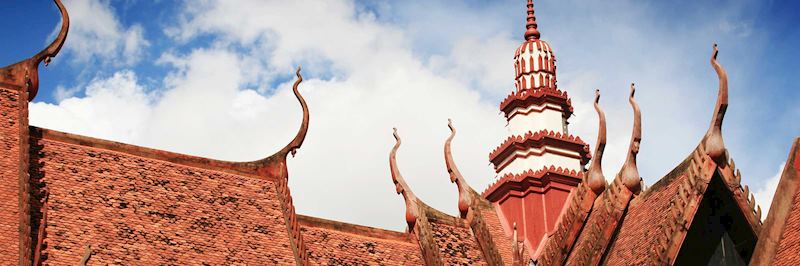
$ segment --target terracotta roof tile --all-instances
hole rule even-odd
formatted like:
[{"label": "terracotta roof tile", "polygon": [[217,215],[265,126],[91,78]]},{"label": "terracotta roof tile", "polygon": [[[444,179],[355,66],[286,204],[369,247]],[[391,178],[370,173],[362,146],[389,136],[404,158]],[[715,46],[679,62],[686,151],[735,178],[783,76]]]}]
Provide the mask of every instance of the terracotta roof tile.
[{"label": "terracotta roof tile", "polygon": [[764,227],[759,236],[759,241],[755,249],[753,259],[753,265],[765,265],[771,261],[774,265],[796,265],[800,260],[800,214],[800,138],[796,138],[786,163],[767,218],[764,223]]},{"label": "terracotta roof tile", "polygon": [[407,233],[391,231],[304,216],[299,216],[303,237],[306,242],[309,262],[318,265],[365,265],[370,264],[393,265],[419,265],[423,263],[417,242]]},{"label": "terracotta roof tile", "polygon": [[[512,265],[513,259],[513,239],[509,236],[507,236],[504,230],[499,217],[495,209],[493,208],[482,208],[480,211],[493,240],[496,248],[501,255],[504,265]],[[527,255],[523,257],[528,257]]]},{"label": "terracotta roof tile", "polygon": [[775,260],[772,262],[778,265],[796,265],[800,260],[800,193],[796,193],[793,197],[791,211],[786,221],[780,243],[776,253]]},{"label": "terracotta roof tile", "polygon": [[598,261],[612,241],[612,235],[621,223],[624,213],[633,194],[623,185],[621,180],[618,177],[595,201],[592,209],[581,233],[578,237],[570,254],[566,262],[567,265],[580,265]]},{"label": "terracotta roof tile", "polygon": [[616,240],[610,247],[607,264],[612,265],[625,262],[632,263],[646,259],[649,255],[652,246],[655,246],[657,238],[653,237],[658,233],[659,226],[662,221],[666,220],[670,213],[670,201],[677,193],[680,184],[686,176],[682,175],[674,179],[676,181],[655,191],[651,191],[644,196],[647,198],[642,198],[637,205],[630,206],[628,213],[624,219]]},{"label": "terracotta roof tile", "polygon": [[446,223],[431,221],[433,237],[435,240],[443,261],[447,265],[475,265],[486,264],[483,258],[483,254],[478,244],[469,227],[453,225]]}]

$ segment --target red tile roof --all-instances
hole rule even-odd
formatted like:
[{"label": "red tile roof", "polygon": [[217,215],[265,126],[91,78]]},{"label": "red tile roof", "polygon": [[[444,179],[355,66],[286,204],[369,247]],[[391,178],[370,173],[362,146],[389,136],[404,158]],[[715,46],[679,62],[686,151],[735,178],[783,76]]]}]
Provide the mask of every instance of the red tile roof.
[{"label": "red tile roof", "polygon": [[765,220],[752,258],[751,265],[792,265],[800,264],[800,236],[800,138],[796,138],[787,160],[772,202],[771,208]]},{"label": "red tile roof", "polygon": [[410,234],[403,232],[398,232],[344,223],[306,216],[298,215],[299,222],[302,227],[301,231],[307,247],[309,262],[318,265],[365,265],[370,264],[393,265],[418,265],[423,264],[417,241]]}]

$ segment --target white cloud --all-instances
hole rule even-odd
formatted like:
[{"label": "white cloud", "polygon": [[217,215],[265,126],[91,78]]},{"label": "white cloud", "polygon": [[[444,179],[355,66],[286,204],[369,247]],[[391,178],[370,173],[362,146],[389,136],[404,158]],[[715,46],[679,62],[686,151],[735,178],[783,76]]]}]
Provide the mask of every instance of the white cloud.
[{"label": "white cloud", "polygon": [[770,209],[773,197],[778,185],[786,163],[781,163],[776,174],[770,177],[763,181],[763,186],[757,190],[753,192],[757,204],[761,205],[762,211],[762,215],[761,220],[765,219]]},{"label": "white cloud", "polygon": [[120,71],[105,79],[94,79],[86,88],[86,96],[81,98],[72,97],[61,100],[57,105],[40,102],[30,103],[30,119],[32,124],[45,126],[52,129],[125,142],[136,142],[140,137],[145,124],[150,118],[152,96],[146,93],[143,87],[138,84],[136,74],[130,71]]},{"label": "white cloud", "polygon": [[[410,24],[424,27],[404,28],[356,6],[352,1],[188,1],[176,24],[166,28],[165,33],[182,45],[210,33],[216,40],[208,47],[188,49],[188,54],[164,53],[156,63],[171,69],[163,80],[164,87],[145,90],[132,72],[124,71],[90,83],[85,97],[63,99],[57,104],[32,103],[30,120],[34,125],[168,150],[228,160],[254,160],[271,154],[287,143],[297,130],[301,111],[290,90],[295,65],[302,63],[307,77],[322,76],[326,78],[307,78],[300,87],[312,111],[308,137],[296,157],[289,160],[290,184],[299,213],[399,230],[404,227],[402,197],[395,195],[388,168],[387,155],[394,142],[390,129],[396,125],[403,140],[397,161],[414,192],[431,206],[456,215],[456,187],[449,182],[442,155],[443,142],[449,133],[445,122],[451,117],[459,131],[453,145],[455,159],[470,184],[479,192],[495,179],[486,157],[506,135],[505,123],[496,105],[513,87],[512,51],[522,38],[508,33],[508,24],[522,29],[524,4],[501,3],[507,7],[469,12],[490,14],[470,21],[454,32],[470,29],[483,34],[430,34],[454,21],[441,21],[440,16],[423,16]],[[631,113],[627,100],[629,82],[638,83],[637,97],[643,113],[644,137],[639,162],[641,172],[650,185],[684,158],[699,141],[710,118],[716,91],[716,78],[708,63],[711,42],[705,36],[720,24],[710,21],[683,35],[702,41],[675,43],[673,29],[648,21],[651,12],[636,6],[623,8],[599,3],[577,9],[567,17],[558,12],[540,14],[540,25],[544,38],[553,45],[559,60],[559,86],[571,94],[575,108],[571,131],[593,145],[596,137],[596,116],[590,104],[596,87],[604,91],[602,103],[609,121],[609,140],[604,161],[606,178],[613,179],[625,156],[630,135]],[[86,32],[134,32],[126,34],[96,34],[121,39],[111,50],[146,46],[139,27],[122,28],[111,13],[111,22]],[[605,24],[606,32],[590,26],[619,10],[625,10],[625,15]],[[75,2],[77,8],[111,11],[106,2]],[[69,43],[91,50],[93,39],[74,38],[72,30]],[[434,42],[443,47],[443,52],[417,50],[420,43]],[[449,6],[425,6],[436,14],[446,14]],[[723,61],[731,74],[736,67],[732,54]],[[391,2],[400,9],[411,8],[404,2]],[[98,47],[96,56],[103,57],[105,47]],[[65,88],[64,97],[74,96]],[[511,20],[506,13],[518,14]],[[380,10],[393,10],[383,5]]]},{"label": "white cloud", "polygon": [[[71,56],[74,63],[82,64],[90,62],[100,62],[118,65],[130,65],[138,62],[149,43],[144,37],[144,30],[140,25],[136,24],[126,27],[119,22],[109,1],[97,0],[70,0],[65,2],[70,18],[70,29],[67,41],[64,46],[64,50]],[[55,36],[61,28],[58,24],[51,35]]]}]

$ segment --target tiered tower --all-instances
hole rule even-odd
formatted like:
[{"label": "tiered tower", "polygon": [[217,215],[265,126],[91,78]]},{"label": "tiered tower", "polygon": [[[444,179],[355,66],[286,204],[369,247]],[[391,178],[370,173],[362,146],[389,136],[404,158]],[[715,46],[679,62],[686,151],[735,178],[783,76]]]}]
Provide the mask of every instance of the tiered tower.
[{"label": "tiered tower", "polygon": [[514,222],[530,251],[535,251],[544,234],[552,231],[569,193],[581,182],[585,166],[590,159],[589,146],[579,138],[569,134],[567,122],[573,111],[570,100],[566,92],[559,90],[557,85],[556,60],[552,47],[546,42],[540,39],[540,34],[534,13],[532,0],[527,1],[527,20],[523,43],[516,49],[514,57],[515,81],[515,90],[499,105],[508,122],[507,127],[510,136],[488,156],[498,175],[498,180],[485,191],[483,196],[496,205],[507,233],[511,233]]}]

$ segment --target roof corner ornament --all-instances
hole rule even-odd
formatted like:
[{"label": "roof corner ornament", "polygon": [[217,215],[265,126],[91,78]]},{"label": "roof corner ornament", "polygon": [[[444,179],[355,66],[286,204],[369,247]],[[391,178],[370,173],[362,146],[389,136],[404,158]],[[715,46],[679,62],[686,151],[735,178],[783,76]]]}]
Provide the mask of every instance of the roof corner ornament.
[{"label": "roof corner ornament", "polygon": [[635,90],[635,86],[632,82],[629,100],[634,112],[634,122],[632,131],[632,135],[627,158],[619,174],[620,181],[634,194],[638,194],[641,190],[641,184],[640,180],[641,178],[639,174],[636,162],[636,157],[639,151],[641,139],[641,115],[639,107],[634,98]]},{"label": "roof corner ornament", "polygon": [[396,159],[396,154],[398,149],[401,144],[401,139],[398,134],[396,128],[393,128],[393,135],[396,140],[396,143],[390,153],[389,160],[391,175],[396,188],[396,193],[402,195],[406,205],[406,221],[409,227],[409,231],[413,229],[418,216],[418,210],[417,199],[414,193],[410,189],[398,169]]},{"label": "roof corner ornament", "polygon": [[5,83],[16,84],[20,86],[28,92],[28,101],[32,101],[38,92],[39,84],[38,67],[40,63],[44,61],[46,67],[54,56],[56,56],[62,47],[67,37],[70,22],[68,13],[61,0],[53,0],[57,6],[62,17],[61,28],[55,40],[40,52],[29,58],[11,65],[1,68],[0,71],[2,78]]},{"label": "roof corner ornament", "polygon": [[524,242],[518,240],[517,225],[515,221],[512,226],[513,228],[512,251],[512,264],[515,265],[523,265],[524,250],[523,247]]},{"label": "roof corner ornament", "polygon": [[726,150],[721,133],[721,127],[728,105],[728,80],[726,71],[717,61],[718,50],[716,42],[713,46],[713,53],[710,61],[719,78],[719,86],[718,95],[711,123],[710,127],[703,140],[703,145],[707,155],[713,159],[718,166],[725,166],[727,162]]},{"label": "roof corner ornament", "polygon": [[473,194],[477,194],[466,182],[457,167],[452,156],[451,143],[456,133],[456,130],[452,124],[452,120],[448,118],[448,126],[451,130],[451,134],[447,139],[444,146],[444,153],[445,161],[450,180],[452,183],[456,183],[459,192],[458,207],[460,214],[462,218],[466,217],[468,211],[473,199]]},{"label": "roof corner ornament", "polygon": [[80,266],[86,266],[93,253],[93,251],[91,247],[91,245],[86,245],[84,249],[84,253],[79,263]]},{"label": "roof corner ornament", "polygon": [[598,137],[592,161],[586,176],[586,180],[585,181],[588,187],[598,196],[606,187],[605,177],[603,176],[601,164],[604,150],[606,145],[606,121],[604,111],[599,107],[600,92],[597,88],[594,102],[594,106],[599,118]]},{"label": "roof corner ornament", "polygon": [[532,0],[527,0],[527,11],[526,26],[526,30],[524,36],[525,40],[528,41],[536,40],[540,38],[540,32],[538,31],[538,27],[534,13],[534,6]]},{"label": "roof corner ornament", "polygon": [[300,128],[294,139],[278,153],[282,153],[284,157],[289,154],[293,156],[295,155],[297,150],[301,147],[307,133],[309,124],[309,112],[307,104],[305,100],[298,90],[299,85],[303,80],[301,73],[301,68],[302,67],[298,66],[296,72],[297,79],[293,85],[293,92],[295,96],[299,102],[302,108],[303,116]]}]

